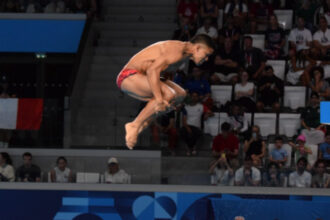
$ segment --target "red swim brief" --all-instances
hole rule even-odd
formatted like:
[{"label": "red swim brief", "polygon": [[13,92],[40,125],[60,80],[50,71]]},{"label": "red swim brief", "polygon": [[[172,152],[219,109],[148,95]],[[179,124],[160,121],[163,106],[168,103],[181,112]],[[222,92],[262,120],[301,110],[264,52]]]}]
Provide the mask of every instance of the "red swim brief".
[{"label": "red swim brief", "polygon": [[121,85],[124,79],[128,77],[137,73],[138,73],[138,71],[133,69],[123,69],[119,74],[117,77],[116,84],[117,82],[117,86],[121,89]]}]

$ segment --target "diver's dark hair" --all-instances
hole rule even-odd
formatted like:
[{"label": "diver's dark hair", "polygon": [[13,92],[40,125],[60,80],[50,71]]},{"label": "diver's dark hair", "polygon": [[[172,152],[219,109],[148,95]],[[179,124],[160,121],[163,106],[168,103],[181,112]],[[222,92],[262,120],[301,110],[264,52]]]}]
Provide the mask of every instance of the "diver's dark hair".
[{"label": "diver's dark hair", "polygon": [[210,48],[215,49],[215,44],[211,37],[207,36],[209,35],[203,34],[199,34],[195,36],[189,41],[194,44],[196,43],[200,43],[205,45]]}]

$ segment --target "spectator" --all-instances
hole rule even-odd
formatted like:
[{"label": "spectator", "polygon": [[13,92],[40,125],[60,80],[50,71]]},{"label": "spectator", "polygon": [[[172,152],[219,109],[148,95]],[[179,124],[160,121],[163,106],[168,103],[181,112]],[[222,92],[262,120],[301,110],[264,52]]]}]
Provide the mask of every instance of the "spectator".
[{"label": "spectator", "polygon": [[300,17],[304,18],[305,22],[305,27],[306,27],[312,32],[314,32],[314,22],[315,12],[318,7],[318,4],[313,0],[304,0],[301,5],[296,12],[296,14],[299,18]]},{"label": "spectator", "polygon": [[212,19],[210,17],[206,17],[204,20],[203,25],[204,26],[202,26],[197,30],[196,35],[201,34],[205,34],[212,38],[215,41],[217,41],[218,36],[218,32],[216,28],[212,26]]},{"label": "spectator", "polygon": [[57,158],[56,163],[56,167],[50,171],[51,178],[51,182],[64,183],[73,182],[73,177],[71,169],[67,167],[67,160],[65,157],[61,156]]},{"label": "spectator", "polygon": [[0,2],[0,8],[1,12],[14,13],[20,12],[20,4],[18,0],[5,0]]},{"label": "spectator", "polygon": [[244,66],[249,74],[249,75],[251,79],[258,79],[264,70],[266,61],[264,54],[259,48],[256,48],[252,46],[253,40],[251,36],[245,36],[244,39],[244,46],[243,50],[244,60]]},{"label": "spectator", "polygon": [[15,171],[12,165],[12,161],[11,158],[8,153],[4,152],[1,152],[0,155],[0,182],[14,182],[15,178]]},{"label": "spectator", "polygon": [[211,0],[201,0],[200,11],[200,15],[204,22],[205,22],[205,19],[211,18],[210,22],[214,24],[216,24],[219,11],[218,6]]},{"label": "spectator", "polygon": [[183,23],[182,20],[184,17],[188,18],[189,24],[193,25],[194,27],[197,23],[198,11],[198,5],[194,2],[190,0],[180,0],[178,4],[178,13],[180,21],[180,23]]},{"label": "spectator", "polygon": [[330,179],[329,174],[328,175],[325,171],[326,165],[324,161],[321,160],[317,160],[315,164],[315,168],[314,166],[316,172],[312,177],[312,187],[315,188],[328,188],[330,183]]},{"label": "spectator", "polygon": [[106,184],[107,183],[116,184],[126,184],[130,183],[130,178],[128,174],[122,169],[119,168],[119,163],[117,159],[118,158],[112,157],[108,159],[108,170],[107,170],[104,175]]},{"label": "spectator", "polygon": [[325,161],[327,167],[330,166],[330,132],[328,132],[325,138],[325,142],[323,142],[320,146],[319,155],[319,159],[323,159],[321,160]]},{"label": "spectator", "polygon": [[229,114],[229,121],[228,121],[234,133],[237,134],[244,136],[248,132],[248,128],[249,126],[247,117],[244,115],[244,111],[242,111],[242,109],[240,105],[234,104],[231,107]]},{"label": "spectator", "polygon": [[319,144],[323,142],[324,140],[324,131],[325,127],[320,122],[320,108],[319,97],[318,93],[314,92],[312,92],[309,106],[305,107],[302,112],[301,117],[302,130],[301,132],[306,138],[307,143],[312,144]]},{"label": "spectator", "polygon": [[269,4],[267,0],[255,0],[249,4],[249,18],[251,31],[249,32],[254,33],[256,34],[257,30],[263,29],[259,27],[265,26],[267,25],[267,21],[269,17],[269,16],[273,15],[273,11],[274,9],[270,3]]},{"label": "spectator", "polygon": [[224,47],[220,47],[220,48],[217,52],[214,61],[214,66],[215,72],[211,77],[211,81],[214,83],[226,83],[231,82],[229,83],[235,84],[238,80],[238,75],[240,59],[240,52],[239,50],[235,50],[232,46],[232,42],[230,38],[226,38],[224,43]]},{"label": "spectator", "polygon": [[187,17],[183,17],[180,22],[180,28],[174,31],[173,39],[175,40],[188,41],[193,37],[196,31],[196,29],[194,25],[189,22],[189,18]]},{"label": "spectator", "polygon": [[297,162],[296,171],[290,173],[289,178],[289,186],[292,187],[310,187],[311,185],[312,178],[311,174],[307,171],[305,170],[307,165],[307,159],[303,157],[300,157]]},{"label": "spectator", "polygon": [[74,13],[80,13],[84,14],[88,12],[88,6],[84,0],[74,0],[74,2],[71,8],[71,11]]},{"label": "spectator", "polygon": [[315,32],[313,36],[313,42],[314,46],[320,49],[323,57],[327,57],[327,61],[328,60],[330,59],[330,29],[328,28],[328,24],[326,18],[323,16],[320,17],[319,26],[320,26],[318,31]]},{"label": "spectator", "polygon": [[177,132],[175,125],[175,112],[173,109],[172,111],[163,115],[159,117],[153,125],[152,128],[152,134],[154,142],[159,143],[160,141],[159,133],[161,132],[167,135],[168,137],[168,149],[171,151],[172,155],[175,155],[175,149],[177,142],[178,137]]},{"label": "spectator", "polygon": [[197,142],[201,136],[202,135],[201,126],[202,119],[206,120],[209,115],[213,113],[212,112],[200,103],[199,93],[195,92],[191,92],[190,95],[190,103],[183,108],[183,114],[182,123],[183,127],[181,129],[181,134],[185,141],[187,146],[187,151],[186,155],[188,156],[197,154],[197,145],[196,147]]},{"label": "spectator", "polygon": [[240,74],[240,82],[236,84],[235,84],[234,88],[235,94],[235,102],[245,108],[245,111],[250,112],[255,112],[256,108],[255,100],[254,96],[255,86],[253,82],[248,82],[249,76],[247,72],[246,71],[242,71]]},{"label": "spectator", "polygon": [[211,164],[209,171],[210,174],[213,175],[213,181],[210,183],[214,185],[227,186],[233,186],[234,184],[234,170],[229,164],[225,156],[225,154],[224,154],[221,156],[215,161]]},{"label": "spectator", "polygon": [[297,160],[300,158],[306,158],[307,161],[308,154],[312,154],[312,152],[309,146],[305,145],[306,141],[306,139],[304,135],[299,135],[296,140],[297,144],[296,144],[292,142],[287,143],[293,148],[293,150],[295,153],[296,162],[298,162]]},{"label": "spectator", "polygon": [[278,23],[277,16],[273,14],[269,18],[269,26],[265,34],[265,56],[269,59],[278,59],[282,58],[284,53],[283,48],[285,44],[285,34],[284,30],[280,27]]},{"label": "spectator", "polygon": [[225,122],[221,125],[221,133],[216,136],[213,140],[212,148],[212,152],[213,156],[217,158],[221,156],[222,157],[226,157],[229,162],[232,166],[236,166],[239,162],[238,161],[238,157],[239,141],[237,137],[231,132],[231,128],[229,123]]},{"label": "spectator", "polygon": [[319,11],[319,14],[324,16],[326,19],[328,24],[330,24],[330,0],[324,0],[321,7]]},{"label": "spectator", "polygon": [[28,152],[27,152],[23,154],[23,165],[19,167],[16,171],[16,177],[17,181],[22,182],[40,182],[41,180],[41,171],[39,167],[37,165],[33,164],[32,163],[32,154]]},{"label": "spectator", "polygon": [[311,78],[312,78],[309,84],[309,86],[312,90],[314,92],[318,93],[321,98],[324,99],[328,99],[330,96],[330,86],[328,82],[324,79],[324,70],[322,66],[317,66],[313,68],[312,68],[310,72]]},{"label": "spectator", "polygon": [[305,21],[303,17],[298,17],[297,28],[292,29],[290,32],[288,39],[290,47],[291,48],[295,51],[298,52],[303,49],[309,49],[309,48],[312,44],[312,36],[311,31],[305,28]]},{"label": "spectator", "polygon": [[271,107],[274,112],[279,112],[280,110],[280,98],[282,98],[284,93],[284,85],[283,81],[276,76],[275,76],[273,68],[270,66],[266,66],[264,73],[260,78],[258,82],[258,91],[259,95],[257,105],[257,109],[260,113],[261,112],[263,111],[265,106],[267,107]]},{"label": "spectator", "polygon": [[303,49],[296,53],[292,50],[289,51],[289,56],[290,60],[288,61],[288,65],[289,69],[287,74],[286,77],[286,81],[291,84],[294,85],[301,83],[305,85],[309,85],[309,80],[305,77],[309,75],[310,70],[314,67],[315,63],[315,61],[310,58],[309,54],[309,50],[308,50]]},{"label": "spectator", "polygon": [[278,136],[275,140],[275,147],[270,153],[269,161],[272,163],[274,163],[280,168],[282,168],[286,163],[288,159],[288,154],[286,150],[282,148],[283,146],[283,141],[282,137]]},{"label": "spectator", "polygon": [[235,172],[235,185],[238,186],[260,186],[261,176],[259,169],[258,169],[253,166],[252,159],[248,157],[246,157],[244,161],[244,165]]},{"label": "spectator", "polygon": [[228,16],[229,18],[229,16],[234,18],[234,22],[235,26],[242,28],[246,22],[246,19],[248,14],[248,10],[247,5],[242,1],[244,0],[230,0],[226,5],[224,10],[225,20],[225,22]]},{"label": "spectator", "polygon": [[64,1],[58,0],[51,0],[46,6],[44,10],[44,13],[64,13],[66,9],[66,6]]},{"label": "spectator", "polygon": [[280,171],[278,164],[273,162],[270,162],[268,165],[267,170],[268,171],[264,172],[262,180],[263,180],[263,186],[272,187],[281,187],[283,186],[285,181],[284,182],[285,176]]},{"label": "spectator", "polygon": [[261,166],[263,162],[263,157],[265,156],[266,148],[265,142],[263,141],[261,136],[260,133],[260,127],[256,125],[255,124],[252,128],[252,134],[249,140],[245,140],[244,144],[244,148],[245,156],[251,158],[253,163],[253,166]]},{"label": "spectator", "polygon": [[224,45],[224,42],[226,38],[230,38],[232,43],[232,48],[233,46],[234,50],[240,50],[240,45],[241,29],[238,27],[234,25],[234,22],[233,17],[229,16],[226,21],[225,27],[220,30],[219,33],[219,41],[218,41],[220,46]]},{"label": "spectator", "polygon": [[192,72],[190,79],[188,79],[184,85],[184,88],[190,92],[196,92],[201,96],[201,100],[204,101],[210,97],[211,97],[211,91],[210,86],[208,82],[203,76],[204,74],[202,70],[198,67],[193,67]]}]

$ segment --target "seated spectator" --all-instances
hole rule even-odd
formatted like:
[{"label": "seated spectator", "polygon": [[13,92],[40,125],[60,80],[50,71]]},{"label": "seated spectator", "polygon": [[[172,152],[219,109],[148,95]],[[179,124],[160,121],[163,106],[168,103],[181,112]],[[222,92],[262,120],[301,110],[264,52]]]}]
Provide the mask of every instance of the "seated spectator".
[{"label": "seated spectator", "polygon": [[56,163],[56,167],[50,171],[51,178],[51,182],[64,183],[74,182],[73,181],[73,177],[71,169],[67,167],[67,160],[65,157],[61,156],[57,158]]},{"label": "seated spectator", "polygon": [[66,6],[64,1],[58,0],[51,0],[46,6],[44,10],[44,13],[64,13],[66,9]]},{"label": "seated spectator", "polygon": [[310,30],[306,28],[305,27],[305,21],[303,17],[298,17],[297,28],[292,29],[290,32],[288,39],[290,47],[291,48],[295,51],[298,52],[303,49],[309,49],[312,45],[312,35]]},{"label": "seated spectator", "polygon": [[214,25],[216,24],[218,16],[219,10],[217,4],[213,3],[215,2],[211,0],[201,0],[200,11],[200,16],[205,23],[205,21],[206,19],[211,18],[210,22]]},{"label": "seated spectator", "polygon": [[0,182],[14,182],[15,180],[15,171],[12,165],[12,161],[11,158],[8,153],[4,152],[1,152],[0,155]]},{"label": "seated spectator", "polygon": [[258,186],[260,185],[261,177],[260,170],[253,166],[252,159],[248,157],[246,157],[244,161],[244,165],[235,172],[235,185],[238,186]]},{"label": "seated spectator", "polygon": [[263,141],[261,136],[260,133],[260,127],[256,125],[255,124],[252,128],[252,134],[249,140],[245,140],[244,145],[245,158],[246,157],[252,158],[253,166],[261,166],[263,163],[263,157],[265,156],[266,148],[265,142]]},{"label": "seated spectator", "polygon": [[241,0],[230,0],[226,5],[224,10],[225,22],[228,16],[229,18],[229,16],[234,18],[234,22],[235,26],[242,28],[245,25],[247,16],[248,14],[248,8],[246,4]]},{"label": "seated spectator", "polygon": [[303,157],[300,157],[297,162],[296,171],[293,172],[289,174],[289,186],[292,187],[310,187],[311,185],[312,178],[311,174],[307,171],[305,170],[307,165],[307,159]]},{"label": "seated spectator", "polygon": [[279,169],[278,163],[270,162],[267,167],[267,171],[263,173],[262,184],[263,186],[272,187],[282,187],[284,184],[285,175],[284,174],[280,172],[280,167]]},{"label": "seated spectator", "polygon": [[250,3],[248,8],[249,12],[249,19],[251,28],[250,33],[255,33],[259,30],[263,28],[260,27],[268,25],[267,24],[267,21],[269,17],[269,16],[273,15],[273,11],[274,9],[270,3],[269,4],[267,0],[254,0],[254,1]]},{"label": "seated spectator", "polygon": [[196,145],[202,134],[201,128],[201,124],[202,120],[206,120],[212,113],[212,112],[200,103],[200,98],[198,93],[197,92],[193,92],[189,94],[190,102],[186,105],[184,107],[182,111],[183,113],[182,123],[181,134],[187,146],[187,151],[186,155],[188,156],[197,154],[197,147]]},{"label": "seated spectator", "polygon": [[324,140],[324,134],[325,126],[320,123],[320,104],[319,97],[318,93],[314,92],[312,92],[310,101],[308,106],[303,109],[301,116],[302,131],[301,132],[306,138],[306,142],[310,144],[319,144],[323,142]]},{"label": "seated spectator", "polygon": [[307,161],[308,154],[312,154],[311,148],[304,143],[306,143],[306,139],[304,135],[302,135],[302,134],[298,136],[296,140],[296,144],[292,142],[287,143],[293,148],[293,152],[295,153],[296,162],[298,162],[297,160],[300,158],[306,158]]},{"label": "seated spectator", "polygon": [[313,0],[305,0],[303,1],[299,1],[301,2],[301,6],[298,6],[298,10],[294,11],[296,12],[296,16],[304,18],[305,22],[305,27],[311,31],[312,32],[314,32],[314,21],[315,13],[318,7],[318,3],[317,3]]},{"label": "seated spectator", "polygon": [[213,140],[212,149],[212,155],[217,158],[222,157],[226,157],[228,162],[233,166],[237,166],[235,165],[239,164],[238,158],[239,140],[231,131],[231,128],[229,123],[225,122],[221,124],[221,133],[216,136]]},{"label": "seated spectator", "polygon": [[257,105],[256,104],[258,112],[262,112],[263,111],[265,106],[267,107],[271,107],[274,112],[279,112],[280,110],[280,98],[282,98],[284,93],[284,85],[283,81],[276,76],[275,76],[273,68],[270,66],[266,66],[264,73],[261,76],[258,82],[258,91],[259,95]]},{"label": "seated spectator", "polygon": [[312,177],[312,187],[315,188],[328,188],[330,183],[330,175],[325,172],[326,170],[326,166],[325,161],[319,160],[317,161],[316,162],[314,168],[315,169],[315,173]]},{"label": "seated spectator", "polygon": [[194,1],[190,0],[180,0],[178,4],[177,12],[179,16],[180,22],[181,23],[183,23],[182,20],[184,17],[188,18],[189,24],[193,25],[194,27],[197,23],[198,13],[198,6]]},{"label": "seated spectator", "polygon": [[320,17],[319,26],[320,26],[318,31],[315,32],[313,36],[313,45],[321,50],[321,52],[322,56],[327,58],[328,61],[330,58],[330,29],[328,28],[328,24],[326,18],[323,16]]},{"label": "seated spectator", "polygon": [[202,97],[200,97],[202,101],[203,102],[209,98],[211,97],[211,91],[210,86],[208,82],[204,77],[204,74],[202,70],[198,67],[193,67],[191,77],[185,82],[184,87],[189,92],[196,92]]},{"label": "seated spectator", "polygon": [[265,67],[266,59],[263,52],[258,48],[252,46],[253,42],[253,40],[251,36],[245,36],[244,39],[244,43],[243,52],[244,60],[243,65],[249,74],[250,78],[256,80],[254,79],[258,79],[264,70]]},{"label": "seated spectator", "polygon": [[213,175],[213,181],[210,183],[214,185],[227,186],[233,186],[234,184],[234,170],[229,164],[225,156],[225,154],[219,157],[219,158],[211,164],[209,171],[210,174]]},{"label": "seated spectator", "polygon": [[282,148],[283,144],[283,140],[282,137],[278,136],[275,140],[275,147],[270,153],[269,161],[272,163],[274,163],[280,168],[282,168],[286,163],[288,159],[288,154],[286,150]]},{"label": "seated spectator", "polygon": [[322,1],[322,5],[319,11],[319,13],[320,15],[325,17],[327,21],[328,24],[330,24],[330,0],[324,0],[326,1]]},{"label": "seated spectator", "polygon": [[178,136],[177,131],[175,125],[175,111],[173,110],[170,112],[160,116],[155,122],[152,126],[152,133],[153,141],[157,143],[161,142],[160,141],[159,133],[161,132],[167,135],[168,137],[168,149],[171,151],[172,155],[175,155],[175,149],[177,142]]},{"label": "seated spectator", "polygon": [[20,5],[19,1],[15,0],[5,0],[0,2],[0,10],[1,12],[14,13],[20,12]]},{"label": "seated spectator", "polygon": [[320,146],[319,155],[319,159],[323,160],[324,161],[325,161],[327,167],[329,167],[330,165],[330,132],[328,132],[325,138],[325,142],[323,142]]},{"label": "seated spectator", "polygon": [[119,163],[117,159],[118,158],[112,157],[108,159],[108,170],[106,171],[104,175],[105,181],[106,183],[117,184],[126,184],[130,183],[130,178],[128,174],[122,169],[119,168]]},{"label": "seated spectator", "polygon": [[280,59],[282,58],[284,54],[284,50],[283,49],[285,45],[286,40],[285,38],[285,34],[284,30],[280,27],[278,23],[277,16],[273,14],[269,18],[269,26],[265,34],[265,54],[266,58],[271,59]]},{"label": "seated spectator", "polygon": [[230,38],[232,43],[232,48],[233,46],[234,50],[240,50],[240,45],[241,29],[238,27],[234,25],[234,22],[233,17],[229,16],[226,21],[225,25],[219,32],[218,42],[220,46],[224,45],[225,40],[226,38]]},{"label": "seated spectator", "polygon": [[249,126],[247,117],[244,115],[244,111],[242,111],[241,105],[233,104],[230,109],[230,111],[228,115],[229,117],[228,123],[231,125],[231,128],[235,134],[238,134],[244,136],[248,131]]},{"label": "seated spectator", "polygon": [[205,34],[212,38],[216,43],[218,36],[218,32],[216,28],[212,26],[212,19],[208,17],[204,19],[203,26],[202,26],[197,30],[196,35],[201,34]]},{"label": "seated spectator", "polygon": [[196,27],[192,24],[189,22],[189,18],[187,17],[183,17],[180,22],[180,26],[176,31],[175,29],[174,34],[172,38],[175,40],[188,41],[195,35],[196,31]]},{"label": "seated spectator", "polygon": [[310,70],[314,67],[315,63],[315,61],[310,57],[309,52],[311,51],[303,49],[296,53],[292,50],[289,51],[288,72],[286,76],[286,81],[291,84],[293,85],[297,85],[299,83],[304,85],[308,85],[309,84],[309,80],[305,77],[309,75]]},{"label": "seated spectator", "polygon": [[214,61],[214,71],[215,73],[211,76],[211,80],[213,84],[223,83],[227,83],[229,82],[233,84],[235,84],[238,80],[239,63],[241,62],[240,57],[240,52],[239,50],[235,50],[232,46],[232,42],[230,38],[226,38],[224,43],[224,47],[220,47],[216,54]]},{"label": "seated spectator", "polygon": [[16,180],[20,182],[40,182],[41,180],[41,171],[39,167],[37,165],[33,164],[32,163],[32,154],[28,152],[27,152],[23,154],[23,165],[19,167],[16,171]]},{"label": "seated spectator", "polygon": [[330,86],[328,82],[324,78],[324,70],[322,66],[317,66],[313,68],[312,68],[310,72],[311,80],[309,84],[309,86],[312,90],[314,92],[318,93],[321,99],[326,99],[330,98]]},{"label": "seated spectator", "polygon": [[240,82],[236,84],[235,84],[234,88],[235,96],[235,103],[236,103],[241,106],[244,107],[244,111],[251,112],[255,112],[256,108],[255,100],[254,95],[255,86],[253,82],[248,82],[249,76],[247,72],[243,70],[240,74]]}]

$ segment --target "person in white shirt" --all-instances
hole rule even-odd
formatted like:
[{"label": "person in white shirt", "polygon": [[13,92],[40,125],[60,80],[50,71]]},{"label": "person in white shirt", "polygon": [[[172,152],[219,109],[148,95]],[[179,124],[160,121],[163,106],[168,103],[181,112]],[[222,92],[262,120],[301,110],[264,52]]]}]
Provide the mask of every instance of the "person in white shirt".
[{"label": "person in white shirt", "polygon": [[222,154],[217,160],[212,163],[210,167],[209,172],[212,176],[211,177],[211,183],[212,185],[227,186],[233,186],[234,184],[234,170],[229,164],[227,161],[225,154]]},{"label": "person in white shirt", "polygon": [[296,50],[297,52],[303,49],[309,49],[312,44],[312,35],[310,31],[306,28],[305,27],[305,23],[304,18],[300,17],[298,19],[297,25],[298,23],[297,28],[292,29],[290,32],[288,39],[289,43],[291,48]]},{"label": "person in white shirt", "polygon": [[244,107],[245,109],[244,111],[250,112],[254,112],[256,109],[255,99],[254,98],[255,86],[253,82],[248,82],[249,76],[247,72],[245,71],[244,71],[240,73],[240,82],[236,84],[235,84],[234,88],[235,94],[235,102],[240,105]]},{"label": "person in white shirt", "polygon": [[326,18],[323,16],[321,16],[319,21],[320,29],[316,32],[315,32],[313,36],[313,40],[314,46],[320,49],[323,56],[326,56],[329,52],[330,54],[330,29],[328,28],[328,24]]},{"label": "person in white shirt", "polygon": [[199,28],[196,33],[196,35],[203,34],[205,34],[212,38],[215,41],[217,41],[218,36],[218,32],[216,28],[212,26],[212,19],[208,17],[204,21],[204,25]]},{"label": "person in white shirt", "polygon": [[108,170],[104,173],[105,183],[118,184],[129,184],[130,182],[130,177],[124,170],[119,168],[119,163],[117,158],[113,157],[110,157],[108,161]]},{"label": "person in white shirt", "polygon": [[296,169],[297,170],[289,174],[289,186],[292,187],[311,187],[312,180],[312,176],[309,172],[305,170],[308,163],[306,158],[302,157],[297,161]]},{"label": "person in white shirt", "polygon": [[14,182],[15,178],[15,171],[12,165],[12,161],[8,153],[4,152],[1,152],[0,155],[0,182]]},{"label": "person in white shirt", "polygon": [[261,177],[260,170],[252,166],[252,161],[251,157],[246,157],[244,162],[244,166],[238,169],[235,173],[235,185],[238,186],[258,186],[260,185]]},{"label": "person in white shirt", "polygon": [[51,178],[51,182],[65,183],[72,182],[73,182],[73,175],[71,169],[67,167],[67,160],[65,157],[61,156],[57,158],[56,163],[57,166],[53,169],[51,170],[50,174]]}]

